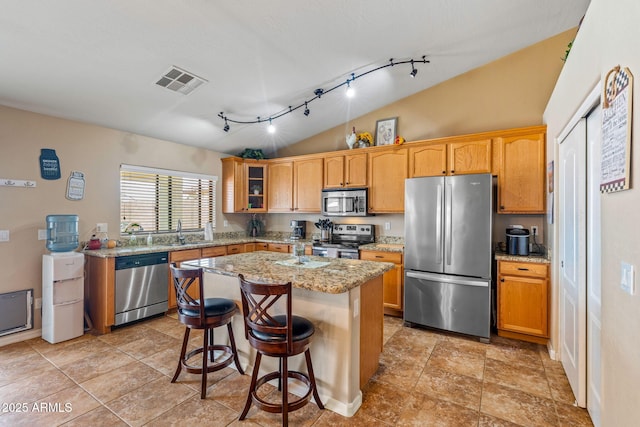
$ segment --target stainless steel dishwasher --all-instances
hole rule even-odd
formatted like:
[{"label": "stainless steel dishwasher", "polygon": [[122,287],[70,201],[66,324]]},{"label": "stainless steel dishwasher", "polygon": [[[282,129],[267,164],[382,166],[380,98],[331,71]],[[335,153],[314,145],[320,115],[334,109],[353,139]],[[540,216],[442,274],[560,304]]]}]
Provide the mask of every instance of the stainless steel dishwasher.
[{"label": "stainless steel dishwasher", "polygon": [[120,325],[168,311],[168,252],[154,253],[116,257],[115,264],[115,325]]}]

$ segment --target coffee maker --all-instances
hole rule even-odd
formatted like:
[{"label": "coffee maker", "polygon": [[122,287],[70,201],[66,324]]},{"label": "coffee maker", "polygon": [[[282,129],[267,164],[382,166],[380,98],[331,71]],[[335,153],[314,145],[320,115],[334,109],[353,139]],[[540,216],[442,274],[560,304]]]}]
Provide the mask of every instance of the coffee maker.
[{"label": "coffee maker", "polygon": [[306,221],[302,220],[291,220],[290,223],[290,227],[292,230],[292,238],[297,239],[306,239]]}]

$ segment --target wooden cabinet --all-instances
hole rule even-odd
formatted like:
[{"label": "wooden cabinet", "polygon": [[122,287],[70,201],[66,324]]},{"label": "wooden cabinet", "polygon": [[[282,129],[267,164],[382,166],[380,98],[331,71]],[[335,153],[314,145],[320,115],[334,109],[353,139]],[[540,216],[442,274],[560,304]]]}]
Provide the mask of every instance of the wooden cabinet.
[{"label": "wooden cabinet", "polygon": [[255,244],[255,251],[265,251],[269,250],[268,247],[268,243],[258,242],[256,243]]},{"label": "wooden cabinet", "polygon": [[365,187],[367,184],[367,157],[366,153],[357,153],[359,154],[335,155],[328,155],[324,157],[324,188],[357,187]]},{"label": "wooden cabinet", "polygon": [[405,180],[408,176],[408,149],[395,147],[391,148],[386,148],[383,150],[376,151],[368,153],[369,213],[392,213],[404,211],[404,188]]},{"label": "wooden cabinet", "polygon": [[438,176],[483,173],[491,173],[492,157],[492,139],[484,139],[420,145],[409,149],[409,177]]},{"label": "wooden cabinet", "polygon": [[296,212],[321,213],[321,193],[323,186],[323,157],[313,157],[294,161],[294,189],[293,193],[294,197],[294,203],[293,210]]},{"label": "wooden cabinet", "polygon": [[301,212],[320,213],[321,193],[323,182],[323,157],[311,156],[294,160],[281,160],[270,162],[268,170],[268,212],[272,213],[279,212]]},{"label": "wooden cabinet", "polygon": [[383,304],[385,308],[385,314],[401,316],[403,309],[403,281],[404,277],[403,266],[403,255],[399,253],[363,250],[360,253],[360,259],[364,260],[384,262],[390,262],[395,264],[395,268],[383,274]]},{"label": "wooden cabinet", "polygon": [[291,212],[293,209],[293,160],[287,160],[285,161],[270,162],[268,169],[268,179],[269,183],[268,192],[268,212]]},{"label": "wooden cabinet", "polygon": [[545,185],[545,132],[540,132],[521,135],[496,138],[495,143],[495,149],[499,150],[497,157],[500,163],[498,174],[498,213],[513,214],[545,214],[545,196],[546,192]]},{"label": "wooden cabinet", "polygon": [[502,336],[545,344],[549,335],[548,330],[548,265],[539,263],[499,261],[498,266],[497,302],[498,308],[498,334]]},{"label": "wooden cabinet", "polygon": [[223,256],[227,254],[227,247],[225,246],[213,246],[215,247],[210,247],[202,248],[201,251],[201,257],[204,258]]},{"label": "wooden cabinet", "polygon": [[243,159],[235,157],[231,157],[222,159],[222,199],[223,213],[267,212],[267,163],[251,159]]},{"label": "wooden cabinet", "polygon": [[86,256],[85,271],[85,299],[88,303],[88,307],[89,315],[93,323],[93,327],[98,334],[105,334],[110,332],[112,326],[115,322],[115,258],[105,258],[90,256]]}]

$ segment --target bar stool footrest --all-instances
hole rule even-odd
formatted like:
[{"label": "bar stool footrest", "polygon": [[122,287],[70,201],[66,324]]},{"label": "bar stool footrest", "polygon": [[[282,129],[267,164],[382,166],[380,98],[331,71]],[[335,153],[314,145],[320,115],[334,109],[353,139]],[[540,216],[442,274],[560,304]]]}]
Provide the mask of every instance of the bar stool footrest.
[{"label": "bar stool footrest", "polygon": [[[282,404],[279,404],[268,402],[260,398],[257,394],[259,388],[266,383],[272,380],[276,380],[280,378],[280,372],[274,371],[259,378],[256,382],[255,388],[250,392],[253,403],[262,410],[272,413],[282,413]],[[297,379],[306,385],[307,389],[306,394],[298,399],[288,402],[288,412],[292,412],[303,407],[310,401],[313,390],[312,384],[309,378],[306,374],[296,371],[288,371],[288,378]]]},{"label": "bar stool footrest", "polygon": [[[213,364],[207,366],[207,373],[218,371],[230,365],[234,362],[233,353],[231,347],[227,345],[209,345],[206,351],[213,351],[217,350],[221,351],[227,355],[227,358],[222,361],[213,363]],[[188,364],[189,359],[198,354],[200,354],[204,351],[203,347],[199,347],[187,353],[181,363],[184,370],[189,373],[196,374],[202,374],[202,367],[198,367]]]}]

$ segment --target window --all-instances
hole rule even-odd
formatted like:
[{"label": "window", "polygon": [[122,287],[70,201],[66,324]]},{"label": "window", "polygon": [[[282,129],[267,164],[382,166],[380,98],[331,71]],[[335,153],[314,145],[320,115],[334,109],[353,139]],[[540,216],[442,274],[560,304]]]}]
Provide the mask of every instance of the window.
[{"label": "window", "polygon": [[120,172],[120,206],[121,232],[137,231],[158,232],[164,232],[175,231],[179,220],[182,220],[182,230],[202,230],[207,222],[211,222],[215,228],[215,185],[218,177],[175,171],[149,168],[137,166],[121,165]]}]

